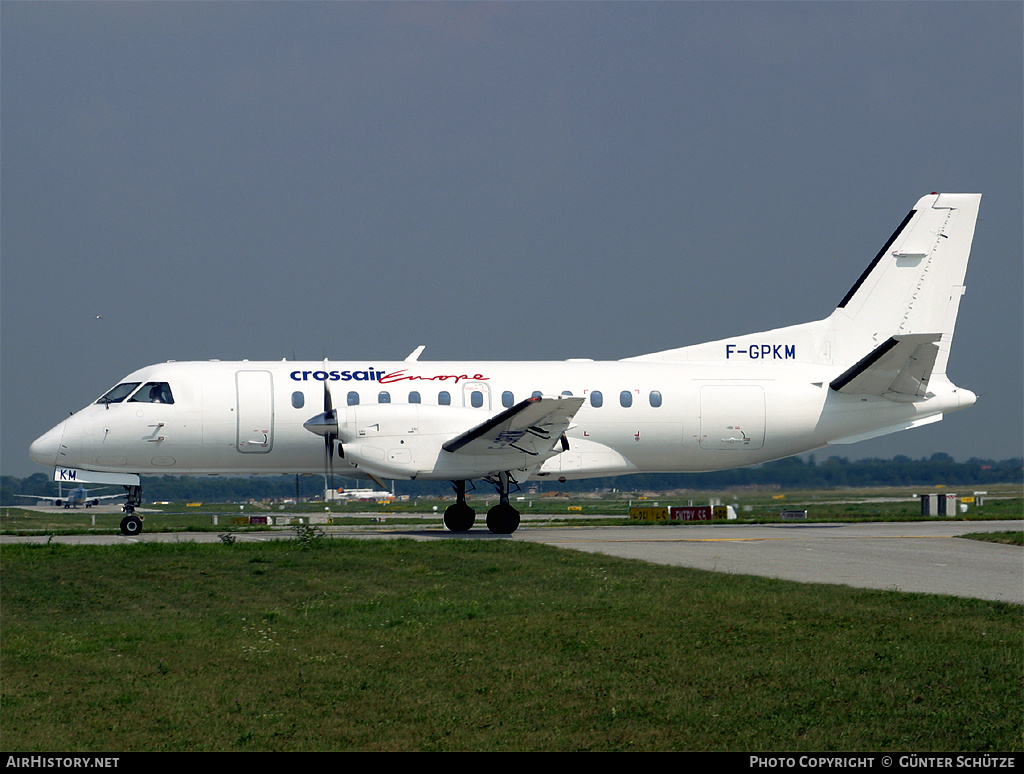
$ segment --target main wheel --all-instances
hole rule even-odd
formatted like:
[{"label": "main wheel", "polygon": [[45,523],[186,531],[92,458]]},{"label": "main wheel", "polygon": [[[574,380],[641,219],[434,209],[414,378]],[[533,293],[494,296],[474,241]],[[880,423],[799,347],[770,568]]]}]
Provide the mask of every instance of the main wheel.
[{"label": "main wheel", "polygon": [[512,534],[518,527],[520,523],[520,514],[514,507],[507,503],[503,503],[495,506],[488,511],[487,518],[487,524],[488,528],[492,533],[499,534]]},{"label": "main wheel", "polygon": [[126,516],[121,520],[120,527],[122,534],[129,536],[135,536],[141,533],[143,527],[141,518],[132,514]]},{"label": "main wheel", "polygon": [[469,530],[475,522],[475,510],[464,502],[451,504],[445,511],[443,519],[444,525],[449,531],[456,532],[464,532]]}]

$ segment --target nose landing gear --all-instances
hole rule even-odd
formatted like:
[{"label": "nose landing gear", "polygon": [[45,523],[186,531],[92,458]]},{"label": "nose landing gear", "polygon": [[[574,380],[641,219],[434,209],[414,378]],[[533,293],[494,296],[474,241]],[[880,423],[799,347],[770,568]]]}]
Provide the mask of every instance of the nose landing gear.
[{"label": "nose landing gear", "polygon": [[123,518],[120,523],[121,534],[128,536],[135,536],[141,533],[143,526],[142,517],[135,515],[135,508],[141,504],[141,486],[136,486],[126,485],[127,495],[127,500],[122,509],[126,515]]}]

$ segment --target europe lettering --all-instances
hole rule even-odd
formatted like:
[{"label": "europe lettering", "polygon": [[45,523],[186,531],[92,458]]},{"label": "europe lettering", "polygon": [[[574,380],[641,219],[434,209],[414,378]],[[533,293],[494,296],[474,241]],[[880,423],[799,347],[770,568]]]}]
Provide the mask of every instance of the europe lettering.
[{"label": "europe lettering", "polygon": [[726,344],[726,359],[745,358],[751,360],[792,360],[796,358],[796,344],[754,344],[741,348],[734,344]]}]

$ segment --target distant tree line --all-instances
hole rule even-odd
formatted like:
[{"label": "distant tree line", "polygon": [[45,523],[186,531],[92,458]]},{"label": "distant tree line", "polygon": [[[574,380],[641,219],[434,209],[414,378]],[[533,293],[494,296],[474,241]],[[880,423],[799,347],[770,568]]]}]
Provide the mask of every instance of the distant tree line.
[{"label": "distant tree line", "polygon": [[[915,459],[901,455],[891,459],[864,459],[853,461],[835,456],[818,463],[814,456],[789,458],[751,467],[708,473],[672,474],[644,474],[563,482],[552,479],[532,480],[523,485],[524,490],[536,486],[540,493],[554,491],[577,492],[615,489],[619,491],[662,491],[679,489],[722,490],[750,486],[764,486],[788,489],[821,489],[859,487],[933,487],[937,485],[971,487],[1000,483],[1024,483],[1024,457],[1001,460],[972,459],[959,463],[946,453],[936,453],[927,458]],[[316,475],[242,476],[162,476],[142,478],[143,496],[146,502],[163,501],[244,502],[250,500],[312,499],[322,497],[325,478]],[[57,496],[58,486],[47,474],[38,473],[27,477],[0,476],[0,505],[11,506],[32,502],[17,494]],[[450,496],[453,488],[446,482],[421,482],[399,481],[394,483],[396,495],[424,496]],[[341,488],[377,488],[372,483],[336,477],[333,486]],[[477,492],[491,494],[491,486],[477,482]],[[111,494],[119,491],[119,487],[105,487],[101,493]]]},{"label": "distant tree line", "polygon": [[682,488],[709,490],[718,490],[749,486],[773,486],[789,489],[820,489],[862,487],[892,487],[971,486],[1001,483],[1024,483],[1024,457],[998,461],[973,458],[964,462],[957,462],[948,454],[936,453],[927,458],[915,459],[903,455],[890,459],[869,458],[855,461],[833,456],[819,463],[813,454],[805,458],[793,457],[744,468],[707,473],[631,476],[629,486],[640,489],[660,490]]}]

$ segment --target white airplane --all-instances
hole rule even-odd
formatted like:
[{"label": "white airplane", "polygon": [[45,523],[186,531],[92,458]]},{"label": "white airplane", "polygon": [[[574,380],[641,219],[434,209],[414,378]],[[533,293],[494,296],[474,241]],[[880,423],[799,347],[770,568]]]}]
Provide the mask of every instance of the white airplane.
[{"label": "white airplane", "polygon": [[394,498],[393,493],[386,491],[381,491],[370,489],[358,489],[340,490],[329,491],[325,492],[329,499],[340,501],[358,501],[389,500]]},{"label": "white airplane", "polygon": [[71,490],[66,497],[59,496],[55,497],[47,495],[32,495],[18,494],[14,496],[49,502],[56,506],[62,506],[66,509],[76,509],[80,505],[89,508],[95,505],[99,505],[102,500],[117,499],[127,497],[124,493],[119,494],[94,496],[82,485]]},{"label": "white airplane", "polygon": [[509,490],[528,479],[573,479],[650,472],[695,472],[740,467],[925,425],[975,403],[975,394],[952,384],[945,371],[981,198],[979,194],[931,194],[921,197],[829,317],[811,322],[613,361],[515,362],[419,362],[420,348],[399,362],[169,362],[148,366],[129,375],[103,396],[38,438],[29,449],[32,460],[54,468],[54,479],[125,485],[129,497],[121,530],[130,535],[142,529],[133,509],[140,503],[140,474],[326,473],[339,466],[346,477],[452,481],[456,498],[443,517],[449,531],[469,530],[476,514],[466,501],[466,483],[481,479],[496,486],[500,502],[486,514],[491,532],[509,534],[519,526],[519,514],[509,502]]}]

